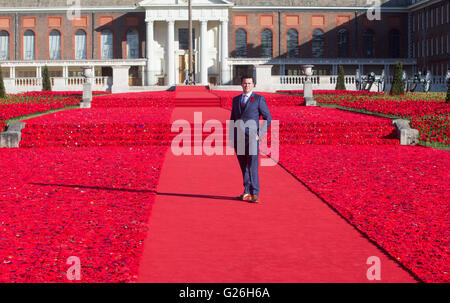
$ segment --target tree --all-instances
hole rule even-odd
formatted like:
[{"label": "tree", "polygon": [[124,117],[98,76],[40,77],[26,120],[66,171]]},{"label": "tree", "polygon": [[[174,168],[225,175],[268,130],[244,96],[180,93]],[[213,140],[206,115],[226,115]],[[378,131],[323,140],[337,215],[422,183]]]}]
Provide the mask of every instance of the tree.
[{"label": "tree", "polygon": [[339,65],[337,81],[335,89],[338,90],[346,90],[345,83],[345,74],[344,69],[342,65]]},{"label": "tree", "polygon": [[48,69],[47,65],[46,67],[45,65],[44,68],[42,72],[42,91],[50,91],[52,90],[51,85]]},{"label": "tree", "polygon": [[394,76],[392,86],[390,92],[391,95],[400,95],[404,94],[404,88],[405,84],[402,78],[403,72],[402,63],[398,62],[395,67]]},{"label": "tree", "polygon": [[1,67],[0,65],[0,98],[4,98],[6,96],[6,92],[4,84],[2,72]]}]

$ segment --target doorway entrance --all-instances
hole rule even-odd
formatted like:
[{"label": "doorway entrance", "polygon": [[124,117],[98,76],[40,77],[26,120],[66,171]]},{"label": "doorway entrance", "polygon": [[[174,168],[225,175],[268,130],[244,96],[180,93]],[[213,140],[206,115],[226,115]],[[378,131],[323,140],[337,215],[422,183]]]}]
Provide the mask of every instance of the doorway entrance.
[{"label": "doorway entrance", "polygon": [[[178,72],[179,78],[179,83],[184,84],[187,78],[188,73],[189,69],[189,55],[187,51],[185,54],[179,55],[179,68]],[[192,65],[192,70],[195,78],[195,59],[196,58],[195,54],[193,54],[192,59],[193,60]],[[195,81],[195,79],[194,78],[194,83]]]}]

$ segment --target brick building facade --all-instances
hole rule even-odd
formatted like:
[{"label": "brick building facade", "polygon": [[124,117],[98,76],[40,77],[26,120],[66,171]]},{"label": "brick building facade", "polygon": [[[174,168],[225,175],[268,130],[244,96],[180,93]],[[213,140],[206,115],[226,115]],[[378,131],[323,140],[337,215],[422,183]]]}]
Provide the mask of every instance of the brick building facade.
[{"label": "brick building facade", "polygon": [[[376,11],[370,8],[371,3],[364,0],[319,0],[315,1],[301,0],[238,0],[230,2],[225,0],[193,0],[195,61],[196,80],[200,83],[232,84],[242,72],[252,72],[255,65],[271,63],[273,75],[300,75],[302,64],[315,64],[315,73],[322,75],[333,75],[337,73],[337,66],[342,64],[349,75],[354,74],[356,67],[365,73],[372,71],[378,73],[399,61],[403,62],[406,70],[410,73],[430,68],[434,75],[444,75],[449,66],[449,1],[439,0],[383,0]],[[99,3],[94,0],[79,0],[80,7],[69,6],[66,0],[5,0],[0,3],[0,61],[6,77],[39,77],[39,63],[49,65],[52,77],[72,77],[80,75],[82,64],[94,66],[97,76],[112,76],[114,64],[130,64],[130,83],[134,85],[177,84],[184,80],[186,50],[181,45],[183,29],[187,28],[186,15],[187,8],[185,0],[106,0]],[[369,20],[372,12],[379,13],[380,20]],[[78,11],[80,18],[72,19],[73,14]],[[31,67],[26,62],[33,62]],[[68,1],[73,4],[78,1]]]}]

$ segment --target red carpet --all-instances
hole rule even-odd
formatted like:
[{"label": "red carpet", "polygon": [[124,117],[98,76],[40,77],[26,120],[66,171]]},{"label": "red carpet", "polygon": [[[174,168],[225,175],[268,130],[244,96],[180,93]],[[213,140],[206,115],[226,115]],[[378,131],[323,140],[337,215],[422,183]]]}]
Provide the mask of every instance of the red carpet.
[{"label": "red carpet", "polygon": [[209,92],[209,87],[205,86],[177,86],[175,92],[175,97],[174,102],[177,107],[220,107],[220,98]]},{"label": "red carpet", "polygon": [[[279,166],[265,167],[260,168],[261,204],[251,204],[231,199],[242,192],[242,179],[236,156],[174,156],[169,149],[163,165],[152,215],[149,222],[149,232],[144,244],[144,252],[138,275],[138,282],[369,282],[366,276],[369,266],[365,263],[370,256],[378,256],[381,261],[381,282],[415,282],[411,275],[388,257],[294,178]],[[193,111],[203,111],[203,120],[212,118],[223,121],[229,118],[229,111],[221,109],[187,108],[176,108],[173,113],[172,120],[183,118],[193,122]]]}]

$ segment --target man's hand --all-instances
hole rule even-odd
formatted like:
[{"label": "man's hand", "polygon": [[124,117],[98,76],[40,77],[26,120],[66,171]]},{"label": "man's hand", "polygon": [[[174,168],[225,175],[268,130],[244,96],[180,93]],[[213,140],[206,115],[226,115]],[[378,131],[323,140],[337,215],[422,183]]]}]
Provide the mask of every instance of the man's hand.
[{"label": "man's hand", "polygon": [[259,137],[260,136],[256,135],[256,140],[259,141]]}]

